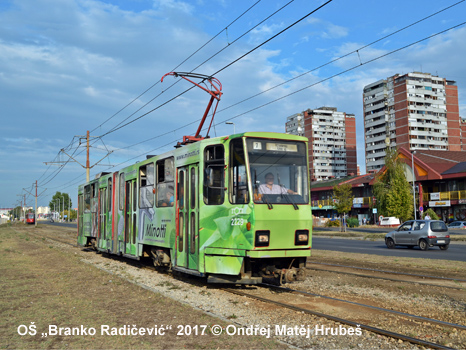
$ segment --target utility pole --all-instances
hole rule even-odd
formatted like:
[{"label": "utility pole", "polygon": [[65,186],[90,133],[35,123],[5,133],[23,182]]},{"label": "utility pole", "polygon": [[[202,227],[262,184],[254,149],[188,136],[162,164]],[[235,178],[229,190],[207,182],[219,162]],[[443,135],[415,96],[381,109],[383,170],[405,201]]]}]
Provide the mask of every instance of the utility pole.
[{"label": "utility pole", "polygon": [[[78,161],[70,155],[66,153],[64,149],[60,150],[69,157],[75,162],[82,166],[82,167],[86,169],[86,182],[90,182],[90,169],[97,165],[104,159],[110,155],[114,151],[109,151],[106,155],[93,165],[91,167],[90,162],[90,144],[89,144],[91,136],[89,135],[89,131],[87,131],[86,136],[75,136],[80,138],[80,142],[82,138],[83,139],[86,139],[86,164],[85,166],[83,165]],[[92,137],[95,138],[100,138],[98,137]]]},{"label": "utility pole", "polygon": [[57,222],[59,222],[60,214],[60,200],[61,199],[57,198],[55,200],[55,204],[58,199],[58,217],[56,218]]},{"label": "utility pole", "polygon": [[[20,194],[22,195],[18,195],[16,196],[20,196],[24,198],[24,201],[22,200],[20,200],[20,204],[22,208],[21,209],[21,213],[25,212],[26,198],[26,194]],[[23,216],[24,220],[25,218],[25,213]],[[23,204],[24,203],[24,206]],[[20,217],[21,219],[21,216]]]},{"label": "utility pole", "polygon": [[[35,210],[34,215],[35,227],[37,227],[37,204],[38,192],[38,188],[37,179],[35,182],[35,195],[30,192],[27,190],[23,188],[23,190],[24,190],[35,197]],[[44,192],[46,190],[45,188]],[[42,191],[41,195],[43,193]]]},{"label": "utility pole", "polygon": [[87,153],[86,162],[86,182],[89,182],[90,180],[90,170],[89,153],[89,130],[87,131],[86,140],[86,155]]}]

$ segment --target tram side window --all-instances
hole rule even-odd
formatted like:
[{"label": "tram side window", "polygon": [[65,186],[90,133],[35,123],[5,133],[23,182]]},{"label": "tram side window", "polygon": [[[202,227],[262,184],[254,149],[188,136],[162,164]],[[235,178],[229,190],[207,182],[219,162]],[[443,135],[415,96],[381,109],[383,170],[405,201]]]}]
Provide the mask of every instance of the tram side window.
[{"label": "tram side window", "polygon": [[84,210],[85,212],[89,212],[91,207],[91,187],[92,186],[88,185],[84,187],[84,198],[85,206]]},{"label": "tram side window", "polygon": [[140,190],[139,199],[139,208],[149,208],[153,207],[154,203],[154,197],[155,175],[155,170],[154,165],[155,164],[151,163],[146,165],[139,168],[139,192]]},{"label": "tram side window", "polygon": [[157,173],[157,186],[156,199],[157,207],[169,207],[173,206],[174,202],[174,159],[175,158],[171,157],[166,159],[160,160],[156,163]]},{"label": "tram side window", "polygon": [[123,173],[120,174],[119,185],[119,208],[120,210],[124,210],[125,206],[125,174]]},{"label": "tram side window", "polygon": [[249,202],[249,194],[247,184],[248,183],[247,178],[245,157],[243,144],[242,139],[234,139],[230,144],[230,202],[233,204],[244,204]]},{"label": "tram side window", "polygon": [[108,206],[108,211],[111,211],[112,209],[112,199],[113,195],[112,186],[112,178],[109,178],[108,181],[108,203],[107,208]]},{"label": "tram side window", "polygon": [[94,183],[95,184],[91,184],[91,198],[97,198],[98,196],[96,190],[96,184]]},{"label": "tram side window", "polygon": [[223,145],[213,145],[205,148],[204,155],[204,182],[203,187],[204,203],[208,205],[219,205],[224,203],[224,170],[225,166],[224,149]]}]

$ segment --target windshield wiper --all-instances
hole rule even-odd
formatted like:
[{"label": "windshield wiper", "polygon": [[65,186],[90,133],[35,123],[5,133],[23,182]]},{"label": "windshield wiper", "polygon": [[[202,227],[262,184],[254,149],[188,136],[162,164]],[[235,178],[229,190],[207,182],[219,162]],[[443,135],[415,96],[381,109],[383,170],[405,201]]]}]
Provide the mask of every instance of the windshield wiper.
[{"label": "windshield wiper", "polygon": [[262,198],[267,205],[268,207],[268,209],[273,209],[273,205],[268,201],[266,196],[268,196],[264,194],[263,193]]},{"label": "windshield wiper", "polygon": [[285,189],[286,193],[281,193],[281,196],[286,198],[288,202],[292,204],[295,210],[299,210],[299,208],[296,203],[292,200],[288,193],[286,188],[281,182],[280,176],[277,172],[277,177],[279,184],[279,186],[283,189]]},{"label": "windshield wiper", "polygon": [[292,204],[295,210],[299,210],[299,208],[297,204],[293,201],[291,196],[289,196],[291,195],[287,193],[283,194],[282,192],[281,196],[287,199],[288,202]]}]

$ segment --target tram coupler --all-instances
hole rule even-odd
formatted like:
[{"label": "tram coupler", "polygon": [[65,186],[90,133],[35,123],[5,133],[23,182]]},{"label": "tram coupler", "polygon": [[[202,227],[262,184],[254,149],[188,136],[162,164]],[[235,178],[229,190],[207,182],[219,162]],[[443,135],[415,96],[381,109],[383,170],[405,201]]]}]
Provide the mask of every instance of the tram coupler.
[{"label": "tram coupler", "polygon": [[294,268],[285,269],[287,268],[278,269],[272,266],[269,266],[263,270],[260,275],[263,279],[263,283],[268,283],[276,285],[280,285],[297,281],[303,281],[305,278],[305,268]]},{"label": "tram coupler", "polygon": [[96,237],[91,237],[88,241],[86,245],[86,247],[91,247],[92,250],[97,251],[97,242],[95,238]]},{"label": "tram coupler", "polygon": [[156,249],[158,250],[151,250],[153,261],[155,267],[169,267],[171,262],[170,256],[167,254],[161,249]]}]

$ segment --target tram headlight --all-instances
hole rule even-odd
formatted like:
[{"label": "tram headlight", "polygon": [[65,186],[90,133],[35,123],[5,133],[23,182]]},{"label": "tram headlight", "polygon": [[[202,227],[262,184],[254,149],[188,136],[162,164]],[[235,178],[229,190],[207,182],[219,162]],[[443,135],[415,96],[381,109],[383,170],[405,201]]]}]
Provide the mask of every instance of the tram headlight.
[{"label": "tram headlight", "polygon": [[307,230],[297,230],[295,233],[295,245],[308,245],[309,239],[309,231]]},{"label": "tram headlight", "polygon": [[270,232],[269,230],[260,230],[255,232],[255,246],[258,247],[262,247],[269,246],[269,242]]}]

